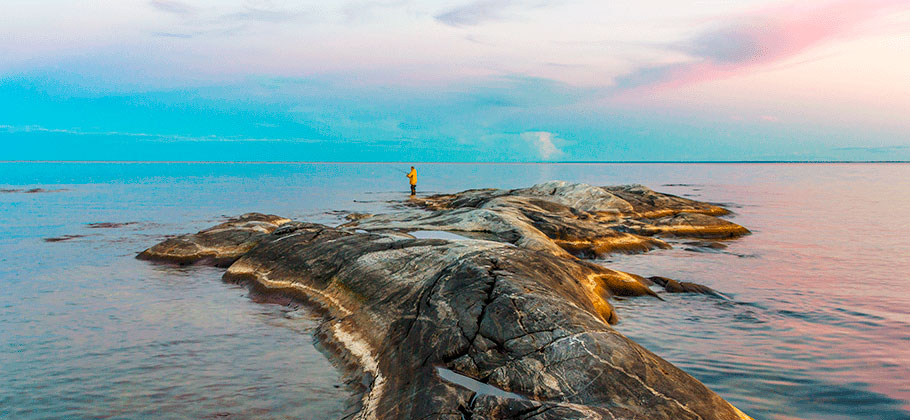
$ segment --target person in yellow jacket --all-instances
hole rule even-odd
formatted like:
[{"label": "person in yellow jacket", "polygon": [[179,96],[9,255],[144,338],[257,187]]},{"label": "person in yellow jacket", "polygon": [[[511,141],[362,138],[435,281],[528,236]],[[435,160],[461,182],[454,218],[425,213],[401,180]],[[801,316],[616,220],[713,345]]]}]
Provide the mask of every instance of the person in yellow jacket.
[{"label": "person in yellow jacket", "polygon": [[410,171],[406,176],[408,177],[410,185],[411,194],[409,195],[414,196],[416,195],[417,176],[417,172],[413,165],[412,167],[411,165]]}]

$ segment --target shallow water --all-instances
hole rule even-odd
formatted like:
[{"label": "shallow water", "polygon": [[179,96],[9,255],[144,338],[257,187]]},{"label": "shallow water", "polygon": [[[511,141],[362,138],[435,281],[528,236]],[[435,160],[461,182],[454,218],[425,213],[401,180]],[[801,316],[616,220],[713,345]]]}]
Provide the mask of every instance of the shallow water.
[{"label": "shallow water", "polygon": [[[106,164],[0,163],[0,189],[64,189],[56,192],[0,192],[0,318],[0,417],[18,418],[155,417],[338,418],[349,395],[339,374],[313,344],[314,319],[303,310],[250,301],[245,289],[220,282],[221,270],[203,267],[174,268],[135,260],[133,255],[170,234],[195,231],[215,224],[222,216],[258,211],[324,223],[341,223],[342,211],[385,212],[407,193],[402,164]],[[681,244],[676,249],[631,256],[614,256],[603,264],[645,275],[661,275],[710,285],[732,300],[695,295],[669,295],[665,303],[644,297],[616,302],[621,319],[618,329],[699,379],[757,419],[910,419],[910,258],[910,164],[675,164],[493,165],[419,164],[421,193],[448,192],[477,187],[518,187],[553,179],[601,184],[642,183],[661,191],[729,204],[736,213],[734,220],[755,232],[721,250]],[[132,223],[93,228],[91,223]]]}]

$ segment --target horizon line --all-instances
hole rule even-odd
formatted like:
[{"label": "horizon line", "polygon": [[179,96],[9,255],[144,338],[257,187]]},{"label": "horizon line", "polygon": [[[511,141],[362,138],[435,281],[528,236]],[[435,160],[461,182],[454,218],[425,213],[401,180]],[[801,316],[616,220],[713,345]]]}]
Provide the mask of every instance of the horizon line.
[{"label": "horizon line", "polygon": [[210,161],[176,160],[172,161],[140,160],[0,160],[0,163],[62,163],[85,164],[240,164],[475,164],[479,165],[506,164],[512,165],[531,164],[852,164],[861,163],[892,164],[903,164],[910,163],[910,160],[703,160],[674,160],[610,161],[488,161],[481,162],[465,161],[276,161],[246,161],[216,160]]}]

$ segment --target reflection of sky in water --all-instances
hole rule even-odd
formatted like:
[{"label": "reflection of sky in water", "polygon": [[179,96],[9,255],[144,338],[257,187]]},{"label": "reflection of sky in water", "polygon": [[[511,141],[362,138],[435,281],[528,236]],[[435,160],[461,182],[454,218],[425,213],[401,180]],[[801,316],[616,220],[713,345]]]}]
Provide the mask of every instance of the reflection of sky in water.
[{"label": "reflection of sky in water", "polygon": [[[703,283],[734,297],[734,303],[698,296],[670,296],[670,304],[641,300],[628,300],[616,304],[624,319],[617,328],[687,370],[739,405],[757,407],[751,411],[758,418],[910,418],[910,345],[910,293],[906,292],[910,250],[908,215],[910,211],[910,193],[905,185],[890,181],[910,174],[910,166],[829,165],[820,166],[767,165],[765,171],[776,169],[787,182],[756,175],[751,182],[741,185],[737,179],[700,186],[699,197],[737,203],[735,221],[752,229],[755,234],[732,243],[720,253],[696,253],[678,248],[642,256],[615,256],[606,265],[646,275],[661,275]],[[691,185],[663,188],[678,194],[692,192]],[[787,395],[788,404],[781,404],[780,395]]]},{"label": "reflection of sky in water", "polygon": [[[244,289],[220,283],[221,269],[167,267],[134,260],[132,255],[168,235],[207,228],[222,216],[257,210],[329,224],[342,221],[336,210],[376,212],[389,207],[387,201],[406,197],[406,180],[393,165],[59,164],[0,164],[0,188],[66,188],[62,193],[0,193],[0,323],[0,369],[8,384],[0,389],[0,413],[23,417],[169,414],[196,417],[228,413],[248,417],[338,417],[347,394],[336,372],[311,344],[314,321],[303,313],[250,301]],[[669,295],[666,302],[643,298],[615,302],[622,320],[617,328],[690,373],[758,419],[908,418],[910,363],[910,295],[906,290],[910,261],[910,196],[903,180],[910,177],[909,165],[451,165],[418,165],[421,189],[443,192],[480,187],[518,187],[552,179],[608,184],[636,182],[693,198],[734,204],[735,220],[756,232],[722,249],[696,253],[683,248],[609,259],[609,266],[645,275],[661,275],[706,284],[733,298],[732,302],[698,295]],[[138,222],[118,229],[88,229],[85,223]],[[88,236],[52,244],[41,239],[76,234]]]}]

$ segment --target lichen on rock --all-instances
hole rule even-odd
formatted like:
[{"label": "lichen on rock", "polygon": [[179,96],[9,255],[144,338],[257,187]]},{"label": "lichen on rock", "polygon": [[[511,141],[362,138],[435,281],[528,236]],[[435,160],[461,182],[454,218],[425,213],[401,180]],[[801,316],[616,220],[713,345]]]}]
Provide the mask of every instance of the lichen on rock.
[{"label": "lichen on rock", "polygon": [[[362,418],[458,418],[466,412],[475,418],[505,418],[505,413],[517,413],[525,408],[539,410],[532,418],[649,418],[654,419],[739,418],[732,407],[698,381],[621,335],[608,325],[616,317],[607,299],[614,295],[653,295],[634,277],[582,261],[488,241],[472,240],[403,239],[313,225],[305,226],[271,235],[229,268],[224,279],[253,286],[263,293],[280,293],[313,301],[331,313],[324,331],[349,351],[373,380],[363,397]],[[505,399],[476,393],[441,378],[436,370],[439,366],[522,398]]]}]

